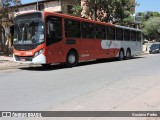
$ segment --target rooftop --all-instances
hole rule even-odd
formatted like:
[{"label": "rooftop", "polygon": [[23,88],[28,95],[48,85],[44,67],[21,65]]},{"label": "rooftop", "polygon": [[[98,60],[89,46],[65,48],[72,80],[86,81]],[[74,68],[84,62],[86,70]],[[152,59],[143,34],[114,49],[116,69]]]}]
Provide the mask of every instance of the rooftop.
[{"label": "rooftop", "polygon": [[[29,3],[21,4],[21,6],[26,6],[30,5],[37,4],[37,2],[31,2]],[[38,3],[43,3],[52,1],[56,1],[54,0],[39,0]]]}]

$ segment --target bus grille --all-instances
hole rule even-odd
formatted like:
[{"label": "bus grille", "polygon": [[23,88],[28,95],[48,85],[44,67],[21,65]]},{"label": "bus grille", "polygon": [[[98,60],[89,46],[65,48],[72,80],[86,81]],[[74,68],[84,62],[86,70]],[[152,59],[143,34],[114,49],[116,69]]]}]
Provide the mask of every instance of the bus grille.
[{"label": "bus grille", "polygon": [[19,44],[15,44],[14,47],[15,50],[19,50],[23,51],[28,50],[32,50],[36,48],[39,44],[29,44],[23,45]]},{"label": "bus grille", "polygon": [[33,57],[34,56],[15,56],[16,61],[32,61]]}]

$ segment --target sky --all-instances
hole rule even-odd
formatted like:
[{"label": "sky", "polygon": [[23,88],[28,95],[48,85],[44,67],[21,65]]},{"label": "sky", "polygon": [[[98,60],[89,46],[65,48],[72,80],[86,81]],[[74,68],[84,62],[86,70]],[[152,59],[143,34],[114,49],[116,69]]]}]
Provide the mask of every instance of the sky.
[{"label": "sky", "polygon": [[151,11],[160,12],[160,0],[136,0],[137,3],[140,4],[140,5],[136,7],[136,14],[138,12],[142,12]]},{"label": "sky", "polygon": [[[140,5],[136,7],[136,14],[138,12],[142,12],[151,11],[160,12],[160,0],[136,0],[137,3],[140,4]],[[23,5],[25,3],[35,2],[38,0],[21,0]]]}]

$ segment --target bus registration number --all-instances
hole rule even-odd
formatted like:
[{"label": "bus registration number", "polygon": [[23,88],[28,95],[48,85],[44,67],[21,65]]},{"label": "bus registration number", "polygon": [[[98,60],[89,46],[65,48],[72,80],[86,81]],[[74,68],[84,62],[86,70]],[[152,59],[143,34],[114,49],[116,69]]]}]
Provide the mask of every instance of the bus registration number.
[{"label": "bus registration number", "polygon": [[27,61],[23,58],[21,58],[20,61]]}]

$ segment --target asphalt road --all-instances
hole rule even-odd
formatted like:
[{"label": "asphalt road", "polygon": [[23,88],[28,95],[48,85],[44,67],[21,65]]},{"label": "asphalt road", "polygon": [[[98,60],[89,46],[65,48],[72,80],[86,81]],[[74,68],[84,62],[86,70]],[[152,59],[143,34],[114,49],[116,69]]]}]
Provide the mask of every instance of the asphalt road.
[{"label": "asphalt road", "polygon": [[[159,95],[160,87],[160,54],[154,54],[152,55],[147,55],[136,57],[134,59],[122,61],[107,60],[100,62],[92,62],[82,63],[78,66],[73,68],[66,68],[63,66],[56,65],[51,67],[50,69],[44,69],[40,66],[36,67],[26,67],[9,71],[4,72],[0,72],[0,111],[43,111],[58,110],[63,111],[67,110],[71,111],[75,110],[86,111],[86,110],[93,111],[100,111],[123,110],[145,111],[156,110],[154,111],[160,110],[160,93]],[[94,118],[96,120],[99,118]]]}]

